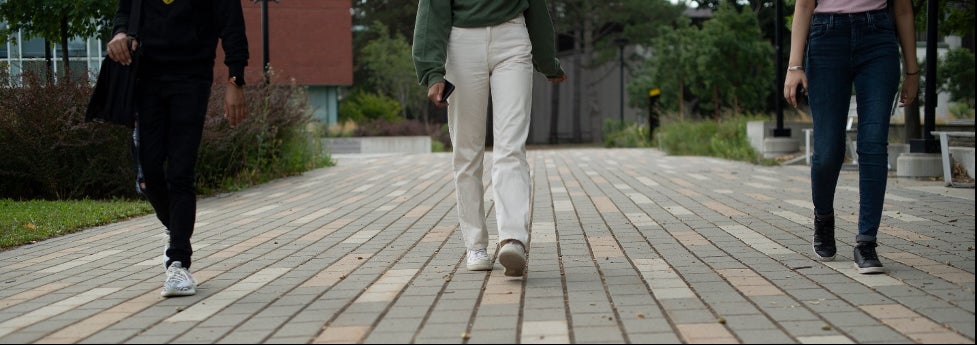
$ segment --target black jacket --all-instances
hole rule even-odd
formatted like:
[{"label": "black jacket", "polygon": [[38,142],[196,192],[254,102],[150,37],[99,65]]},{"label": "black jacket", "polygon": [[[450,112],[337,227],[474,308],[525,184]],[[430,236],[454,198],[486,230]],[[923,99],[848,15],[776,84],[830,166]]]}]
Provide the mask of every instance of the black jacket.
[{"label": "black jacket", "polygon": [[186,75],[213,79],[213,69],[218,39],[220,39],[225,55],[224,63],[228,68],[228,75],[244,81],[244,69],[249,59],[248,44],[245,32],[245,24],[240,0],[120,0],[114,22],[113,35],[120,32],[128,32],[129,18],[133,1],[141,1],[142,10],[141,21],[137,39],[141,51],[140,74],[152,76]]}]

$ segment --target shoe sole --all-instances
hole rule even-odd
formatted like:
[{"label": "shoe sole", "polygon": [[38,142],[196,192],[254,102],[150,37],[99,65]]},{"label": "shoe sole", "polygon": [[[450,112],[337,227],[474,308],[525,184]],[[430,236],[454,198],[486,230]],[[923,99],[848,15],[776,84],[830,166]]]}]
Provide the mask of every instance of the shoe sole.
[{"label": "shoe sole", "polygon": [[494,265],[491,263],[487,263],[483,264],[467,264],[467,269],[470,271],[487,271],[492,270]]},{"label": "shoe sole", "polygon": [[835,257],[834,255],[825,257],[826,256],[822,256],[815,250],[814,249],[814,254],[821,260],[819,261],[827,262],[832,261],[836,258]]},{"label": "shoe sole", "polygon": [[183,291],[167,291],[165,290],[161,292],[161,296],[164,297],[173,297],[188,296],[195,295],[196,291],[195,289],[191,289],[193,290]]},{"label": "shoe sole", "polygon": [[525,272],[526,260],[524,256],[520,255],[517,251],[513,250],[514,251],[501,251],[499,255],[499,261],[505,269],[504,274],[505,276],[514,277],[519,277],[523,276]]},{"label": "shoe sole", "polygon": [[884,267],[867,267],[865,268],[859,267],[856,262],[855,267],[858,271],[858,273],[863,274],[876,274],[885,273],[885,271]]}]

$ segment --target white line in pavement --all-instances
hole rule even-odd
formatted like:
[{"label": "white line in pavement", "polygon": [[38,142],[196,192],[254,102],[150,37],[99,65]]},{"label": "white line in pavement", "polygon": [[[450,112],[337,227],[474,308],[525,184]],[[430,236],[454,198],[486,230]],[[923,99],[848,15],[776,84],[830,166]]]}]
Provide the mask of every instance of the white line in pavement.
[{"label": "white line in pavement", "polygon": [[814,209],[813,204],[813,202],[809,200],[800,200],[792,199],[790,200],[784,200],[784,202],[803,208],[807,209],[812,210]]},{"label": "white line in pavement", "polygon": [[849,338],[843,335],[830,335],[826,336],[801,336],[796,339],[802,344],[855,344],[855,342]]},{"label": "white line in pavement", "polygon": [[773,241],[759,233],[742,225],[733,225],[729,226],[720,226],[723,230],[732,235],[751,247],[763,253],[768,256],[796,254],[795,252]]},{"label": "white line in pavement", "polygon": [[781,180],[776,178],[766,176],[758,175],[754,175],[753,178],[754,178],[770,182],[781,182]]},{"label": "white line in pavement", "polygon": [[630,185],[620,183],[612,185],[617,189],[620,190],[630,190],[632,189]]},{"label": "white line in pavement", "polygon": [[646,214],[644,213],[627,213],[626,216],[631,222],[635,227],[642,226],[658,226],[659,224],[657,223]]},{"label": "white line in pavement", "polygon": [[654,204],[654,202],[648,198],[648,197],[643,194],[639,193],[627,193],[626,195],[630,198],[637,204]]},{"label": "white line in pavement", "polygon": [[554,200],[554,211],[557,212],[572,212],[574,211],[574,207],[571,201],[569,200]]},{"label": "white line in pavement", "polygon": [[569,343],[569,328],[566,320],[554,320],[552,321],[524,321],[522,329],[523,331],[520,338],[520,343],[527,344],[552,344]]},{"label": "white line in pavement", "polygon": [[272,209],[274,209],[278,207],[277,205],[269,205],[253,210],[252,210],[242,214],[242,215],[247,216],[260,214]]},{"label": "white line in pavement", "polygon": [[913,202],[917,201],[916,199],[905,197],[900,196],[888,193],[885,194],[885,199],[889,199],[894,201],[905,202]]},{"label": "white line in pavement", "polygon": [[665,299],[696,298],[695,294],[678,274],[668,264],[664,259],[657,258],[651,259],[633,259],[635,266],[639,271],[643,278],[649,285],[656,299],[661,300]]},{"label": "white line in pavement", "polygon": [[643,184],[647,186],[659,186],[659,183],[649,178],[645,177],[637,177],[637,180]]},{"label": "white line in pavement", "polygon": [[822,263],[847,276],[852,279],[857,281],[864,285],[869,287],[892,286],[904,285],[904,283],[886,274],[871,274],[873,275],[858,274],[853,262],[842,260],[843,261],[825,262]]},{"label": "white line in pavement", "polygon": [[291,268],[265,268],[241,281],[232,285],[212,296],[200,301],[183,311],[164,320],[164,322],[197,321],[203,321],[243,297],[253,292],[282,275],[291,270]]},{"label": "white line in pavement", "polygon": [[374,186],[373,184],[365,184],[351,191],[354,193],[360,193],[368,190]]},{"label": "white line in pavement", "polygon": [[6,321],[0,324],[0,337],[3,337],[19,329],[52,317],[60,314],[119,290],[121,288],[94,288],[69,298]]},{"label": "white line in pavement", "polygon": [[121,252],[121,250],[108,250],[104,251],[100,251],[93,254],[71,260],[62,264],[50,267],[39,272],[43,273],[55,273],[60,272],[79,266],[84,265],[97,260],[114,255]]},{"label": "white line in pavement", "polygon": [[709,180],[709,178],[700,174],[691,173],[686,175],[694,179],[699,180]]},{"label": "white line in pavement", "polygon": [[908,214],[902,213],[899,211],[883,211],[883,215],[891,217],[902,221],[909,222],[917,222],[926,221],[926,219]]},{"label": "white line in pavement", "polygon": [[798,224],[805,225],[813,225],[813,219],[793,212],[787,211],[770,211],[772,213],[787,219]]},{"label": "white line in pavement", "polygon": [[746,183],[746,185],[756,188],[761,189],[773,189],[773,187],[767,184],[756,183],[754,182],[748,182],[750,183]]},{"label": "white line in pavement", "polygon": [[662,207],[666,210],[674,215],[678,216],[681,215],[693,215],[694,213],[687,209],[681,206],[677,205],[663,205]]},{"label": "white line in pavement", "polygon": [[352,235],[341,243],[347,244],[364,243],[374,236],[380,232],[380,230],[362,230]]}]

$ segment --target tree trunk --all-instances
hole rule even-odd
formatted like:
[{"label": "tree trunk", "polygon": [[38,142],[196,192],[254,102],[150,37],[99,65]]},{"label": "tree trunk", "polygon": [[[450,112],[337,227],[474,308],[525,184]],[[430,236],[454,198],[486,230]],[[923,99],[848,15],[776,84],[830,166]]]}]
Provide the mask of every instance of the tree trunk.
[{"label": "tree trunk", "polygon": [[64,81],[69,81],[71,78],[69,59],[68,43],[69,39],[68,34],[68,19],[66,16],[61,18],[60,28],[62,55],[64,70],[63,75],[64,77]]},{"label": "tree trunk", "polygon": [[713,88],[714,104],[714,119],[719,119],[719,104],[718,89],[715,85]]},{"label": "tree trunk", "polygon": [[680,79],[679,82],[679,101],[678,99],[679,105],[679,116],[681,120],[684,120],[685,110],[684,111],[685,106],[684,97],[684,79]]},{"label": "tree trunk", "polygon": [[54,71],[53,54],[50,41],[45,38],[44,41],[45,67],[46,66],[45,80],[46,80],[48,84],[53,84],[54,76]]}]

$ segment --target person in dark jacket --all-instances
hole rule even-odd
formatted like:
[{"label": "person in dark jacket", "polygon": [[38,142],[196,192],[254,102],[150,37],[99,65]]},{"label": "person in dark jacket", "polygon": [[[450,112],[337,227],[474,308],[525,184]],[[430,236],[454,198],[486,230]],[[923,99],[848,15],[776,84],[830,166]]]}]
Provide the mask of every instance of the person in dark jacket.
[{"label": "person in dark jacket", "polygon": [[[164,264],[166,276],[161,294],[165,297],[194,295],[196,291],[196,284],[190,273],[192,249],[190,241],[194,228],[196,209],[195,166],[211,89],[218,39],[222,44],[229,78],[224,99],[226,116],[232,127],[246,116],[244,93],[244,70],[249,57],[241,0],[120,0],[114,21],[113,37],[107,46],[107,57],[128,66],[138,54],[136,96],[138,144],[134,147],[143,176],[138,187],[153,206],[157,217],[166,228],[168,242],[164,249]],[[137,31],[128,29],[134,1],[141,1],[140,25]],[[137,37],[130,36],[128,32],[137,32]]]},{"label": "person in dark jacket", "polygon": [[[491,270],[494,265],[488,253],[488,232],[485,221],[484,190],[482,182],[488,103],[491,96],[494,132],[492,178],[499,244],[499,260],[506,276],[521,277],[525,272],[527,246],[529,242],[531,183],[525,145],[529,131],[533,73],[536,69],[554,84],[568,79],[556,56],[556,38],[553,25],[544,0],[493,1],[475,0],[421,0],[418,6],[412,54],[419,82],[428,87],[428,98],[439,107],[447,107],[460,227],[467,247],[467,269],[472,270]],[[446,78],[454,83],[456,91],[447,99],[443,99],[442,93],[447,85]]]}]

